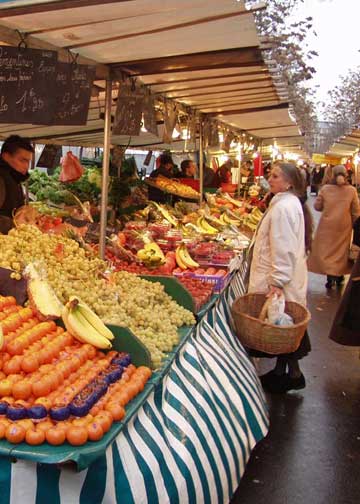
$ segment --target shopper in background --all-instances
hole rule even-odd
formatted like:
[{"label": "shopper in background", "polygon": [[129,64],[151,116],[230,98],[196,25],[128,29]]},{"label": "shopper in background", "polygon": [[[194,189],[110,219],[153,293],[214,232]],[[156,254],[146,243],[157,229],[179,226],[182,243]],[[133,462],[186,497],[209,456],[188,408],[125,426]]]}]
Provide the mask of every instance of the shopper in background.
[{"label": "shopper in background", "polygon": [[[278,294],[284,294],[286,301],[293,301],[306,305],[307,275],[306,256],[311,246],[312,220],[310,212],[306,205],[305,182],[299,169],[294,164],[280,163],[274,163],[269,180],[271,192],[273,196],[257,232],[250,271],[249,292],[255,293]],[[274,393],[284,393],[290,390],[305,388],[305,379],[300,369],[299,360],[308,354],[311,349],[310,341],[306,331],[298,349],[292,353],[277,356],[277,362],[274,369],[260,378],[264,389]],[[253,356],[270,358],[275,356],[255,351],[250,351]]]},{"label": "shopper in background", "polygon": [[21,183],[26,181],[29,176],[28,172],[32,158],[34,153],[34,149],[29,139],[15,135],[11,135],[4,142],[1,149],[0,164],[0,233],[7,233],[13,226],[13,212],[18,208],[24,205],[25,201]]},{"label": "shopper in background", "polygon": [[315,273],[327,275],[326,288],[331,288],[334,284],[341,285],[344,280],[344,275],[350,272],[351,266],[348,260],[353,224],[360,214],[359,200],[356,189],[350,185],[347,180],[347,173],[344,166],[339,165],[332,168],[332,177],[331,182],[322,187],[314,203],[314,208],[322,213],[318,227],[315,236],[311,254],[308,263],[309,270]]},{"label": "shopper in background", "polygon": [[311,174],[311,192],[316,194],[317,196],[321,185],[323,179],[324,173],[320,166],[321,165],[316,165]]},{"label": "shopper in background", "polygon": [[[150,178],[155,178],[161,175],[162,176],[168,178],[173,178],[173,174],[172,172],[174,165],[172,158],[169,154],[161,154],[158,159],[159,159],[158,163],[158,167],[151,172]],[[167,202],[167,196],[164,192],[159,189],[155,187],[149,186],[148,191],[149,200],[155,201],[160,203]]]},{"label": "shopper in background", "polygon": [[195,177],[196,171],[196,167],[195,163],[191,160],[187,159],[189,160],[183,160],[180,165],[181,169],[181,178],[190,178],[194,179]]},{"label": "shopper in background", "polygon": [[220,181],[220,183],[231,183],[232,179],[231,166],[232,168],[232,162],[229,158],[224,164],[220,166],[217,173]]},{"label": "shopper in background", "polygon": [[220,180],[216,172],[210,167],[206,165],[205,164],[203,171],[203,186],[206,188],[218,188],[220,185]]}]

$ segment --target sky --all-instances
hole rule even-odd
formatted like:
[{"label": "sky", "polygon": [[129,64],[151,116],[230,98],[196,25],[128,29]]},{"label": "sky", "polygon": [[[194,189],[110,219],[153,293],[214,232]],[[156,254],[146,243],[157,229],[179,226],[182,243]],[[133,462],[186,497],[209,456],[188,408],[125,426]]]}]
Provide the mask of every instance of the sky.
[{"label": "sky", "polygon": [[354,70],[360,66],[360,0],[304,0],[297,9],[296,17],[303,18],[309,16],[313,16],[313,27],[318,36],[316,37],[310,32],[307,39],[310,47],[319,53],[319,57],[312,59],[312,65],[318,70],[315,76],[309,83],[311,88],[316,87],[316,96],[319,101],[328,101],[327,92],[340,83],[341,76],[346,76],[350,70]]}]

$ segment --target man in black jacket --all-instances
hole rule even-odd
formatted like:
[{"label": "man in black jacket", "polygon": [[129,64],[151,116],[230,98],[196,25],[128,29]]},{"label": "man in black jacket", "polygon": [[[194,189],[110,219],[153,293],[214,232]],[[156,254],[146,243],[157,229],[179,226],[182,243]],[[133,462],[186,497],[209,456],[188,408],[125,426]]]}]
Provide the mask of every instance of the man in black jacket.
[{"label": "man in black jacket", "polygon": [[16,135],[12,135],[5,140],[1,148],[0,165],[0,233],[7,233],[13,226],[13,221],[12,219],[14,210],[24,205],[24,197],[21,183],[27,180],[28,176],[28,172],[34,151],[34,149],[29,139],[20,137]]},{"label": "man in black jacket", "polygon": [[[150,175],[151,178],[155,178],[160,175],[167,178],[173,178],[173,172],[172,172],[174,165],[173,161],[170,155],[164,153],[159,156],[159,167],[152,171]],[[159,203],[163,203],[167,202],[169,198],[167,194],[155,187],[150,186],[148,189],[148,194],[149,200],[155,201]]]}]

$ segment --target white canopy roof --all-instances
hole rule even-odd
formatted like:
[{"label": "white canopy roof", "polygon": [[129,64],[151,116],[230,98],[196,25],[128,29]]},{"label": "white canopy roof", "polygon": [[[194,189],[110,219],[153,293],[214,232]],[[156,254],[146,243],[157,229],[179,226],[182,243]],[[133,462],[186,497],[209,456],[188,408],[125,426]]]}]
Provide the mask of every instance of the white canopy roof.
[{"label": "white canopy roof", "polygon": [[[266,143],[276,139],[278,144],[289,139],[294,145],[302,144],[298,129],[289,117],[286,96],[281,95],[264,60],[252,13],[246,10],[243,1],[225,0],[151,0],[124,0],[99,2],[95,0],[63,0],[47,1],[40,0],[33,2],[24,1],[0,3],[0,42],[14,45],[20,40],[15,30],[25,33],[29,47],[40,47],[59,50],[60,59],[69,61],[69,51],[79,54],[78,62],[92,62],[97,65],[98,87],[104,89],[103,78],[109,68],[118,76],[123,71],[150,88],[153,93],[173,99],[199,112],[210,115],[235,128],[248,130]],[[78,127],[17,125],[0,125],[0,136],[4,137],[13,132],[34,138],[39,142],[52,142],[87,145],[102,145],[104,123],[99,114],[104,110],[104,95],[100,91],[100,96],[92,98],[87,125]],[[131,145],[145,145],[162,141],[153,135],[142,133],[140,137],[131,139]],[[111,142],[126,145],[129,137],[113,137]]]}]

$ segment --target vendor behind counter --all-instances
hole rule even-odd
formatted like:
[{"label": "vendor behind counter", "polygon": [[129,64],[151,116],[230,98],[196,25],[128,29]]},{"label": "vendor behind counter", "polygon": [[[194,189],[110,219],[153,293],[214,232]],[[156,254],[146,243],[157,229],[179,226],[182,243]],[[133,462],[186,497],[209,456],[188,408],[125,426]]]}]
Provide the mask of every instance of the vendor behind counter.
[{"label": "vendor behind counter", "polygon": [[10,135],[4,142],[1,149],[0,164],[0,232],[6,234],[13,226],[13,214],[16,209],[24,205],[25,200],[21,183],[26,181],[30,177],[28,173],[34,150],[29,139],[14,135]]},{"label": "vendor behind counter", "polygon": [[[174,164],[171,156],[167,154],[161,154],[158,159],[158,167],[151,172],[150,177],[155,178],[161,175],[162,176],[168,178],[173,178],[173,174]],[[149,186],[148,190],[148,194],[149,200],[158,202],[159,203],[166,203],[168,199],[165,193],[159,189],[155,187]]]}]

